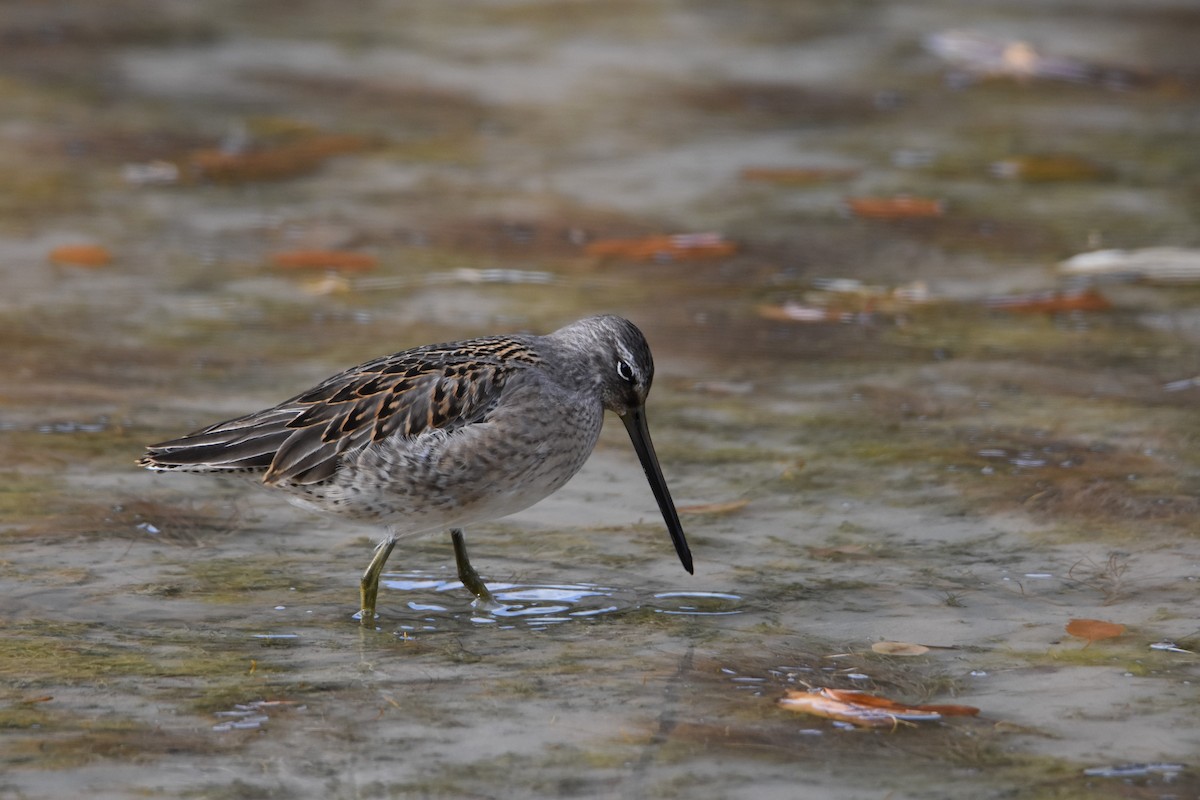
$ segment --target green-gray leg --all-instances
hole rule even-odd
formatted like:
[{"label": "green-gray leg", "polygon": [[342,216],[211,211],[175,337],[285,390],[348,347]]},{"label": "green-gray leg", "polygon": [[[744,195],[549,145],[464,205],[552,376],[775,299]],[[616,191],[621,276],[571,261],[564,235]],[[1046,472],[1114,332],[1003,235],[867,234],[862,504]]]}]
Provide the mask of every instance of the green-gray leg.
[{"label": "green-gray leg", "polygon": [[383,568],[395,545],[396,541],[395,537],[390,534],[377,545],[373,558],[364,573],[361,580],[361,600],[360,621],[361,625],[374,625],[375,613],[380,578]]},{"label": "green-gray leg", "polygon": [[451,530],[451,534],[459,577],[464,586],[480,601],[485,604],[491,604],[495,602],[493,596],[469,561],[465,543],[465,536],[462,529],[456,528]]}]

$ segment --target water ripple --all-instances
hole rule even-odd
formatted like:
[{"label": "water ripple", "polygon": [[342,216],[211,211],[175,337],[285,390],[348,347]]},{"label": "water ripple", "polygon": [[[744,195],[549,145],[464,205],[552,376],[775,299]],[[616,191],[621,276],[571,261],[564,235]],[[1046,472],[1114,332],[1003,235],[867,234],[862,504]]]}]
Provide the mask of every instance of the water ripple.
[{"label": "water ripple", "polygon": [[[592,620],[643,609],[659,614],[686,616],[719,616],[737,614],[745,610],[740,595],[717,592],[660,592],[643,599],[633,590],[590,584],[533,584],[488,582],[495,601],[489,605],[473,601],[458,580],[417,572],[384,575],[381,586],[395,593],[408,609],[420,615],[419,619],[408,619],[398,626],[400,632],[427,632],[447,629],[457,623],[496,626],[505,630],[519,626],[535,629],[572,622]],[[416,596],[404,598],[410,593]]]}]

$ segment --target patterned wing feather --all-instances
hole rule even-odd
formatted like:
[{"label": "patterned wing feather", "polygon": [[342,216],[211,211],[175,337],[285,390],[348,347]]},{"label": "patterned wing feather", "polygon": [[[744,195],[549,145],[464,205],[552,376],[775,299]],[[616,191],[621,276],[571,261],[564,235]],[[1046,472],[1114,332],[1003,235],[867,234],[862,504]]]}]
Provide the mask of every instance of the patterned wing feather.
[{"label": "patterned wing feather", "polygon": [[216,424],[179,438],[150,446],[138,463],[147,468],[164,470],[199,471],[261,471],[269,467],[277,449],[287,437],[286,423],[292,417],[284,407],[277,407],[264,411]]},{"label": "patterned wing feather", "polygon": [[150,447],[140,463],[151,468],[214,471],[237,470],[265,470],[264,482],[317,483],[332,476],[343,455],[393,436],[412,438],[431,429],[452,430],[482,420],[495,405],[509,376],[524,363],[536,363],[536,357],[526,348],[513,340],[487,339],[452,345],[422,348],[371,361],[334,376],[311,390],[270,409],[213,426],[181,438]]}]

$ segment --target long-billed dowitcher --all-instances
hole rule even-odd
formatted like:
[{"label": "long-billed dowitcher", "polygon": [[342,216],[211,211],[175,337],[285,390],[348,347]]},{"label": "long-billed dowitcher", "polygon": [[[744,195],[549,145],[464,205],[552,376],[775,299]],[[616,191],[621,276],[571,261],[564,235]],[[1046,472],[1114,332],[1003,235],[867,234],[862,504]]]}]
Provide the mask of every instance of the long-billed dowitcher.
[{"label": "long-billed dowitcher", "polygon": [[483,602],[492,597],[468,560],[462,526],[501,517],[526,508],[557,490],[581,468],[598,440],[605,410],[614,411],[625,424],[683,566],[692,573],[692,557],[649,436],[644,405],[655,373],[650,349],[638,328],[620,316],[588,316],[549,335],[502,335],[421,347],[370,360],[333,376],[311,389],[270,408],[213,425],[182,437],[150,446],[138,463],[151,470],[253,475],[264,485],[284,490],[295,503],[312,509],[385,524],[388,528],[361,580],[360,621],[373,623],[381,572],[399,537],[450,528],[460,580]]}]

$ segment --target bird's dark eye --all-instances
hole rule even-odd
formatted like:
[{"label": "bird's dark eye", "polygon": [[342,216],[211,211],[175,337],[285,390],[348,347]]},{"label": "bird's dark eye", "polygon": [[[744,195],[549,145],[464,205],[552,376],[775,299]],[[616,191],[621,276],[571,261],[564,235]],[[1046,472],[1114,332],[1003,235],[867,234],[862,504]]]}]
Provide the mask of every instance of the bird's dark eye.
[{"label": "bird's dark eye", "polygon": [[634,376],[633,371],[629,365],[623,360],[618,359],[616,363],[616,370],[618,377],[629,383],[634,383]]}]

